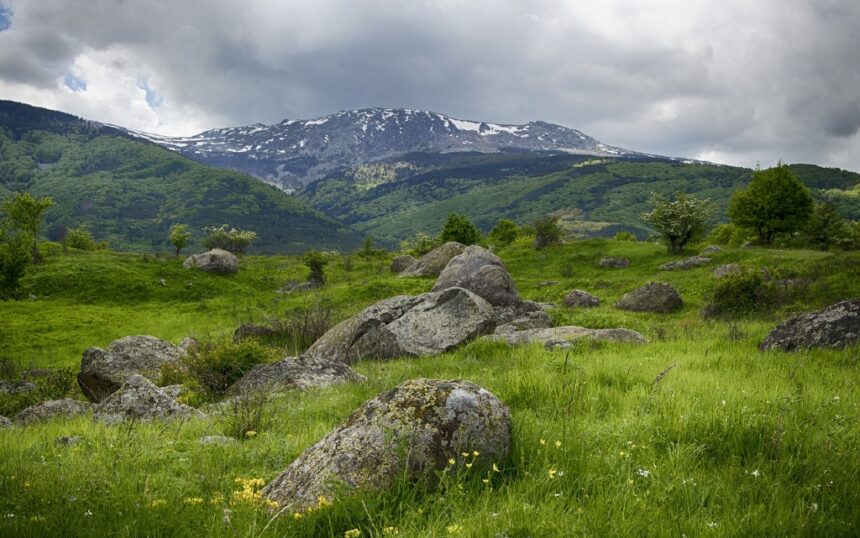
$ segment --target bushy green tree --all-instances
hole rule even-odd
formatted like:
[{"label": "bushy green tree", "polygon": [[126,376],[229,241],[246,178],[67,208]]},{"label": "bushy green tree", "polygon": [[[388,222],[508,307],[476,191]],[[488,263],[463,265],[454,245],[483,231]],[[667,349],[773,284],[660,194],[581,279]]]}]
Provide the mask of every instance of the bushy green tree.
[{"label": "bushy green tree", "polygon": [[504,247],[512,243],[517,238],[520,233],[520,227],[513,221],[506,219],[502,219],[495,225],[487,236],[488,242],[497,247]]},{"label": "bushy green tree", "polygon": [[535,221],[534,225],[535,237],[535,247],[542,248],[561,243],[563,232],[559,224],[560,216],[546,216]]},{"label": "bushy green tree", "polygon": [[18,231],[17,233],[6,229],[0,222],[0,299],[14,297],[18,289],[19,280],[24,274],[28,265],[32,262],[31,251],[31,238],[24,232]]},{"label": "bushy green tree", "polygon": [[169,231],[169,239],[175,250],[175,255],[179,256],[181,251],[188,243],[192,236],[192,235],[187,224],[173,224]]},{"label": "bushy green tree", "polygon": [[634,234],[629,231],[624,230],[616,232],[614,239],[617,241],[624,241],[635,242],[636,238]]},{"label": "bushy green tree", "polygon": [[838,213],[834,205],[827,203],[819,203],[815,205],[806,228],[807,238],[810,243],[822,251],[834,246],[849,247],[852,240],[852,231],[850,226]]},{"label": "bushy green tree", "polygon": [[376,248],[374,246],[373,239],[371,236],[367,236],[364,241],[362,247],[358,252],[358,256],[366,260],[368,260],[382,256],[385,252],[385,250]]},{"label": "bushy green tree", "polygon": [[80,250],[92,251],[98,249],[98,244],[93,237],[90,231],[85,226],[81,226],[76,228],[71,228],[66,231],[64,242],[65,246]]},{"label": "bushy green tree", "polygon": [[678,193],[673,200],[659,194],[653,194],[649,201],[652,207],[651,211],[643,215],[643,219],[652,225],[659,233],[667,247],[668,253],[680,253],[689,242],[701,236],[705,230],[705,222],[711,211],[710,201],[706,199],[701,199],[691,195]]},{"label": "bushy green tree", "polygon": [[225,224],[219,227],[206,227],[203,231],[207,234],[203,241],[204,246],[208,249],[218,248],[229,251],[238,255],[245,254],[247,247],[256,239],[257,234],[252,231],[236,229]]},{"label": "bushy green tree", "polygon": [[755,231],[761,244],[771,245],[776,234],[800,231],[805,228],[813,209],[813,199],[808,189],[797,178],[787,165],[781,162],[777,166],[764,170],[757,169],[753,172],[753,176],[747,188],[739,190],[732,196],[729,204],[728,213],[732,223]]},{"label": "bushy green tree", "polygon": [[26,192],[19,192],[4,200],[0,206],[8,219],[9,227],[16,229],[23,233],[23,237],[29,238],[31,242],[30,248],[33,261],[40,262],[42,258],[38,248],[38,238],[47,210],[55,204],[51,197],[41,198],[34,197]]},{"label": "bushy green tree", "polygon": [[315,251],[309,251],[304,256],[305,265],[311,270],[307,280],[316,286],[324,286],[326,279],[324,272],[324,268],[328,261],[326,257],[322,253]]},{"label": "bushy green tree", "polygon": [[480,243],[483,237],[480,231],[465,215],[454,213],[450,213],[447,218],[440,236],[442,242],[456,241],[465,245],[471,245]]}]

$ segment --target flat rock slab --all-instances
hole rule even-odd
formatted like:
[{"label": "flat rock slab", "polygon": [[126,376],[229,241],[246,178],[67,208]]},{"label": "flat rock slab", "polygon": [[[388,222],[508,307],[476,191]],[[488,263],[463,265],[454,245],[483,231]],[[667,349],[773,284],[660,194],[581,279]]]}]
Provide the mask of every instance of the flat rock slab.
[{"label": "flat rock slab", "polygon": [[278,503],[282,513],[291,514],[317,505],[320,495],[332,500],[343,490],[378,490],[387,488],[404,475],[413,480],[427,479],[431,486],[436,471],[449,467],[456,470],[469,462],[472,473],[484,473],[495,463],[502,466],[509,456],[511,445],[511,424],[509,411],[495,395],[473,383],[457,380],[416,379],[409,381],[366,402],[348,417],[344,422],[297,458],[286,470],[263,489],[265,497]]},{"label": "flat rock slab", "polygon": [[693,256],[685,259],[669,262],[659,266],[659,270],[665,271],[686,270],[705,265],[711,262],[711,258],[703,256]]},{"label": "flat rock slab", "polygon": [[476,244],[468,247],[460,254],[451,259],[439,276],[436,283],[431,291],[440,291],[450,288],[458,287],[469,290],[482,298],[494,306],[503,306],[514,305],[520,302],[518,292],[513,280],[502,261],[492,253]]},{"label": "flat rock slab", "polygon": [[315,388],[322,388],[352,382],[361,382],[366,381],[366,377],[355,372],[347,364],[323,360],[313,361],[302,358],[286,358],[273,363],[256,365],[226,391],[230,395],[245,395],[257,392],[271,392],[287,390],[305,390]]},{"label": "flat rock slab", "polygon": [[466,249],[466,246],[457,242],[448,242],[424,255],[416,262],[400,273],[398,277],[408,277],[439,276],[451,259],[460,254]]},{"label": "flat rock slab", "polygon": [[483,338],[492,340],[503,341],[510,345],[519,345],[533,343],[544,343],[556,341],[571,341],[586,338],[603,341],[634,343],[645,343],[646,339],[639,333],[625,328],[596,329],[574,326],[561,326],[543,329],[532,329],[517,331],[499,331]]},{"label": "flat rock slab", "polygon": [[126,380],[120,388],[96,407],[95,419],[109,423],[115,423],[127,420],[144,420],[178,418],[188,417],[204,418],[204,414],[198,410],[186,405],[182,404],[171,398],[146,378],[140,375],[133,375]]},{"label": "flat rock slab", "polygon": [[624,295],[616,304],[617,307],[625,310],[662,313],[669,313],[675,311],[683,306],[683,301],[677,292],[671,285],[664,283],[654,282],[636,289]]},{"label": "flat rock slab", "polygon": [[66,398],[62,399],[46,401],[27,408],[18,413],[15,418],[16,422],[23,425],[27,425],[45,421],[57,418],[70,418],[86,414],[92,411],[93,407],[91,403]]},{"label": "flat rock slab", "polygon": [[773,350],[792,351],[808,348],[816,348],[839,349],[857,344],[860,339],[860,299],[850,299],[832,305],[820,311],[798,315],[784,322],[770,332],[760,346],[760,350]]}]

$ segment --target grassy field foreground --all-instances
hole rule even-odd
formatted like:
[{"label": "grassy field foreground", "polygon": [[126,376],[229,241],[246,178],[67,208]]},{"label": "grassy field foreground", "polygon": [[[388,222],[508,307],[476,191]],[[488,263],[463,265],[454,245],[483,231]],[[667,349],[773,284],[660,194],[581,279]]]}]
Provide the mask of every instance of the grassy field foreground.
[{"label": "grassy field foreground", "polygon": [[[522,244],[500,251],[524,298],[558,303],[574,287],[599,295],[602,305],[587,312],[559,307],[551,315],[559,323],[598,327],[624,326],[642,332],[650,342],[643,346],[582,342],[567,352],[549,352],[538,346],[515,348],[479,341],[438,357],[359,363],[354,368],[369,378],[367,383],[279,396],[265,405],[271,424],[256,435],[231,444],[202,446],[200,436],[227,432],[230,418],[104,426],[85,418],[0,430],[0,534],[8,536],[493,536],[855,536],[860,534],[860,450],[858,350],[759,353],[757,346],[770,329],[787,316],[860,294],[860,254],[732,249],[715,255],[711,266],[681,272],[661,273],[656,268],[670,259],[659,246],[594,239],[538,251]],[[216,340],[227,337],[240,322],[265,320],[322,300],[339,320],[384,297],[429,290],[433,279],[397,279],[387,272],[387,261],[335,260],[328,267],[329,284],[323,291],[281,296],[273,291],[288,279],[304,279],[307,271],[296,257],[247,257],[236,276],[218,277],[181,270],[181,260],[106,253],[63,256],[55,252],[24,281],[35,300],[0,303],[0,357],[20,368],[54,366],[78,368],[82,350],[130,334],[150,334],[176,342],[187,335]],[[512,409],[514,454],[490,474],[445,476],[440,489],[426,494],[403,482],[390,491],[347,498],[298,518],[287,516],[273,521],[255,492],[365,400],[407,379],[418,377],[466,378],[494,392]],[[729,261],[811,281],[778,310],[731,321],[699,319],[699,311],[713,291],[712,268]],[[611,306],[623,293],[654,279],[674,284],[687,304],[678,314],[662,315],[623,312]],[[604,255],[626,256],[633,262],[626,270],[599,269],[596,261]],[[74,446],[57,445],[57,437],[76,435],[83,440]]]}]

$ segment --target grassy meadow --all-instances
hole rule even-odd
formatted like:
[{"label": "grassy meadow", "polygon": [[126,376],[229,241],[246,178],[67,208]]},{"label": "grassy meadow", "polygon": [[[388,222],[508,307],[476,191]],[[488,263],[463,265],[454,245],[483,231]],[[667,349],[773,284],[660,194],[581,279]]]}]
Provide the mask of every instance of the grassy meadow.
[{"label": "grassy meadow", "polygon": [[[757,346],[771,328],[790,315],[860,295],[860,253],[827,253],[799,250],[729,249],[714,255],[711,265],[686,271],[660,272],[656,267],[672,259],[656,244],[591,239],[537,251],[527,244],[515,244],[499,252],[524,298],[560,305],[550,313],[557,324],[631,328],[649,339],[645,346],[582,341],[566,352],[477,341],[438,357],[360,362],[354,368],[369,378],[365,383],[273,397],[263,408],[270,422],[255,435],[225,445],[200,445],[199,437],[228,432],[231,413],[209,419],[105,426],[85,417],[0,430],[0,536],[452,536],[475,537],[633,536],[860,536],[860,372],[860,350],[761,353]],[[318,303],[329,305],[335,322],[384,297],[429,291],[435,279],[398,279],[388,271],[389,259],[334,258],[326,268],[328,284],[323,290],[282,295],[274,291],[288,280],[303,280],[308,273],[299,257],[245,257],[236,276],[216,276],[183,270],[180,258],[104,252],[63,254],[52,249],[44,264],[31,269],[23,283],[36,299],[0,302],[0,356],[9,368],[78,367],[83,350],[130,334],[150,334],[176,343],[188,334],[206,342],[228,339],[239,324],[277,318]],[[444,473],[438,491],[422,492],[404,481],[388,491],[348,497],[297,518],[288,514],[274,520],[255,493],[368,398],[414,377],[465,378],[494,392],[512,409],[514,454],[490,474]],[[767,268],[781,277],[808,278],[810,283],[786,298],[778,309],[736,319],[703,320],[698,313],[714,289],[713,268],[732,261],[751,269]],[[684,309],[668,315],[626,312],[611,306],[624,293],[651,280],[674,284],[685,301]],[[600,296],[601,306],[590,311],[564,308],[562,298],[575,287]],[[625,256],[632,261],[627,269],[602,269],[596,264],[601,256]],[[78,435],[83,439],[72,447],[55,443],[56,438]]]}]

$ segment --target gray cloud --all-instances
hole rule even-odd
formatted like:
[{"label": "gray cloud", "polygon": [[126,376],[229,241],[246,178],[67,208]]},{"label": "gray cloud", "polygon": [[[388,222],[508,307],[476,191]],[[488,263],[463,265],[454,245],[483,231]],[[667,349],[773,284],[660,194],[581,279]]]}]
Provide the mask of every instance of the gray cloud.
[{"label": "gray cloud", "polygon": [[[547,0],[381,0],[251,1],[211,0],[204,5],[188,0],[83,0],[72,4],[64,0],[6,1],[12,12],[10,27],[0,33],[0,92],[5,96],[133,127],[178,135],[218,126],[312,117],[343,109],[376,106],[423,108],[471,119],[513,123],[539,119],[576,127],[607,143],[648,152],[706,158],[738,164],[804,160],[860,170],[860,57],[857,53],[860,6],[855,0],[729,0],[719,3],[691,0],[667,0],[645,3],[628,0],[585,0],[566,2]],[[61,83],[70,74],[87,83],[85,91],[69,92]]]}]

